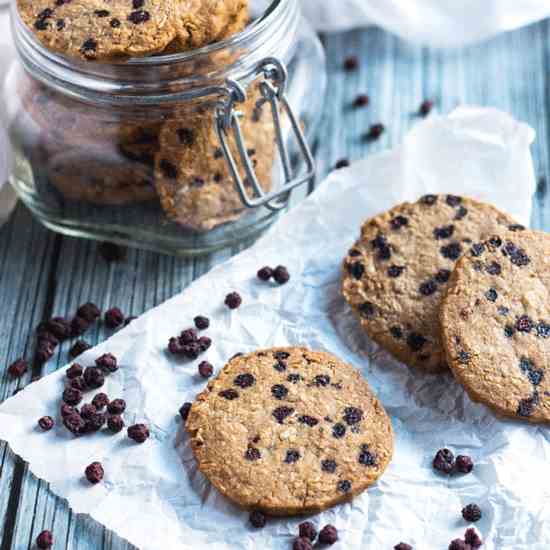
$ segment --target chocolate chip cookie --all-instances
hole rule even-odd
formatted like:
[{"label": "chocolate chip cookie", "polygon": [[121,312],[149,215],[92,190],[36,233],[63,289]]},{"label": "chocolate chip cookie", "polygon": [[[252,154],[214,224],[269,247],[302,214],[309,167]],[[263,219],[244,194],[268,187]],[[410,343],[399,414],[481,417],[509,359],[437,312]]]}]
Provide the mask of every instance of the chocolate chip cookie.
[{"label": "chocolate chip cookie", "polygon": [[363,327],[372,339],[402,362],[427,372],[441,372],[447,369],[445,354],[441,342],[439,322],[439,306],[450,276],[456,262],[472,243],[515,224],[514,220],[492,206],[467,198],[451,195],[427,195],[414,203],[404,203],[365,222],[361,230],[361,237],[349,251],[343,263],[342,292]]},{"label": "chocolate chip cookie", "polygon": [[73,57],[94,60],[108,60],[120,57],[135,57],[152,55],[171,47],[172,51],[183,51],[203,46],[219,39],[230,25],[234,25],[241,11],[248,11],[248,0],[16,0],[19,14],[25,24],[49,50]]},{"label": "chocolate chip cookie", "polygon": [[261,510],[272,515],[287,515],[313,513],[350,499],[370,486],[382,475],[393,454],[393,434],[390,419],[360,373],[331,354],[297,347],[269,349],[234,357],[197,398],[190,411],[186,424],[194,454],[200,470],[223,495],[247,509]]},{"label": "chocolate chip cookie", "polygon": [[515,231],[497,234],[482,242],[475,242],[457,264],[441,307],[442,336],[451,370],[473,400],[483,403],[500,414],[533,422],[549,422],[550,416],[550,234],[525,230],[517,226]]},{"label": "chocolate chip cookie", "polygon": [[[185,113],[166,123],[160,133],[160,150],[156,156],[155,169],[155,182],[162,206],[170,219],[188,228],[199,231],[206,231],[224,223],[237,219],[242,215],[244,207],[222,152],[216,130],[215,115],[213,107],[205,112]],[[254,86],[249,88],[247,100],[237,108],[243,115],[240,121],[242,133],[255,171],[264,191],[271,189],[273,165],[276,147],[274,125],[269,104],[261,103],[259,90]],[[243,165],[238,154],[235,140],[232,133],[229,138],[229,145],[238,166],[241,176],[245,177]],[[245,180],[245,185],[252,196],[250,184]]]}]

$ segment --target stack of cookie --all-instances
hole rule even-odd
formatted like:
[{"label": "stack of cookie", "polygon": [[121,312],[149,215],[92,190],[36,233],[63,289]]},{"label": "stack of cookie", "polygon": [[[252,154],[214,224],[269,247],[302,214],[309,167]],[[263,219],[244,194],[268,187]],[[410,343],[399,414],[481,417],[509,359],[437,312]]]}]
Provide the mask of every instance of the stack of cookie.
[{"label": "stack of cookie", "polygon": [[426,195],[415,203],[404,203],[365,222],[359,239],[349,251],[344,261],[342,292],[368,336],[406,365],[431,373],[446,373],[449,368],[473,400],[484,403],[500,414],[540,422],[550,420],[550,382],[546,375],[550,353],[550,235],[526,230],[509,216],[490,205],[454,195]]},{"label": "stack of cookie", "polygon": [[[210,98],[210,103],[174,104],[169,108],[155,106],[147,113],[136,107],[107,108],[76,99],[29,77],[21,94],[20,108],[13,125],[16,138],[33,166],[33,171],[45,175],[64,199],[101,205],[124,206],[158,199],[166,216],[187,228],[203,231],[240,217],[243,207],[221,151],[215,131],[214,110],[217,98]],[[62,56],[77,69],[83,61],[111,65],[113,75],[120,71],[125,80],[129,77],[128,69],[121,69],[124,58],[157,56],[182,52],[221,41],[243,30],[249,19],[248,0],[98,0],[92,1],[18,0],[17,5],[21,20],[45,48]],[[242,130],[259,179],[266,191],[270,188],[274,149],[274,129],[268,106],[263,103],[257,86],[250,86],[247,101],[242,107]],[[177,77],[202,75],[205,70],[214,71],[233,61],[229,52],[220,51],[199,61],[171,65],[170,72],[184,71]],[[150,66],[148,78],[155,79],[155,71],[166,71],[163,67]],[[230,137],[230,147],[237,158],[235,140]],[[243,163],[238,161],[238,167],[244,179]],[[163,72],[162,79],[171,78]]]}]

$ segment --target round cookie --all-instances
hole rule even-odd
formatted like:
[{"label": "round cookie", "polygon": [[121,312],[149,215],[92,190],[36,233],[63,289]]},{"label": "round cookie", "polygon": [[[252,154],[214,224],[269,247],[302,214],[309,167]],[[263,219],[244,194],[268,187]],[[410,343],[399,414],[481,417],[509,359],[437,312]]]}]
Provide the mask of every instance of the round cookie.
[{"label": "round cookie", "polygon": [[456,261],[472,242],[479,241],[483,236],[504,230],[515,221],[492,206],[467,198],[450,195],[427,195],[414,203],[404,203],[365,222],[361,230],[361,237],[349,251],[343,263],[342,292],[369,337],[405,364],[429,372],[441,372],[447,369],[445,354],[440,338],[439,315],[440,301]]},{"label": "round cookie", "polygon": [[248,11],[248,0],[48,0],[17,0],[18,11],[24,23],[49,50],[78,58],[102,60],[124,57],[148,56],[164,50],[167,46],[177,44],[176,51],[183,51],[203,46],[218,39],[229,25],[233,24],[242,10]]},{"label": "round cookie", "polygon": [[244,508],[260,510],[272,515],[288,515],[314,513],[348,500],[363,491],[380,477],[391,460],[393,449],[393,434],[390,419],[359,372],[330,354],[297,347],[268,349],[234,357],[196,398],[186,422],[192,449],[200,470],[223,495]]},{"label": "round cookie", "polygon": [[[171,219],[186,227],[199,231],[207,231],[223,223],[237,219],[243,214],[244,207],[222,152],[216,131],[214,117],[214,107],[207,111],[190,114],[184,113],[164,125],[160,134],[160,150],[156,156],[155,169],[155,182],[162,206]],[[265,191],[270,190],[275,152],[275,130],[269,104],[257,104],[260,94],[255,86],[249,88],[247,100],[237,108],[244,114],[240,121],[243,137],[260,183]],[[246,177],[237,149],[232,132],[229,139],[229,145],[240,171],[241,177]],[[247,190],[252,196],[252,188]]]},{"label": "round cookie", "polygon": [[550,234],[521,230],[517,231],[502,233],[482,243],[475,243],[457,264],[441,307],[441,327],[449,364],[456,378],[464,387],[472,400],[483,403],[499,414],[535,422],[550,422]]}]

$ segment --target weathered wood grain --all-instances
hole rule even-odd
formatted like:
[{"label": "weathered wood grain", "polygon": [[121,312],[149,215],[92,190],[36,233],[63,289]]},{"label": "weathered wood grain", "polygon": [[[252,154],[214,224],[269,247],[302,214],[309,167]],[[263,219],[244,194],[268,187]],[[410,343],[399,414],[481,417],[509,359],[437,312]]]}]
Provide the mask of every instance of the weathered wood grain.
[{"label": "weathered wood grain", "polygon": [[[538,138],[532,149],[538,177],[550,178],[550,22],[543,22],[458,51],[437,51],[408,44],[377,29],[323,37],[327,52],[329,79],[325,110],[316,151],[320,179],[343,157],[355,160],[398,143],[418,118],[417,109],[427,97],[435,101],[437,111],[445,113],[464,103],[494,106],[509,111],[535,128]],[[99,255],[95,243],[56,236],[41,228],[20,206],[9,223],[0,230],[0,302],[3,314],[0,318],[0,361],[6,364],[20,355],[29,355],[33,345],[32,329],[40,320],[53,314],[70,315],[80,303],[90,300],[105,308],[117,304],[127,315],[137,315],[170,297],[213,266],[234,254],[242,247],[236,247],[202,259],[186,260],[130,249],[124,262],[107,264]],[[57,548],[121,550],[128,547],[127,543],[89,519],[73,515],[65,502],[53,495],[46,484],[34,478],[4,445],[0,445],[0,550],[31,548],[37,534],[44,528],[53,529]],[[541,184],[534,203],[533,226],[550,230],[550,207],[547,186]],[[361,138],[372,123],[383,122],[388,130],[379,141],[370,144]],[[48,374],[68,361],[66,343],[57,356],[42,369],[34,368],[34,375]],[[0,377],[0,400],[31,380],[29,372],[20,382]],[[341,66],[346,55],[357,55],[361,63],[358,71],[346,73]],[[110,334],[99,325],[85,335],[92,345]],[[355,109],[350,105],[359,93],[368,93],[372,101],[367,108]]]}]

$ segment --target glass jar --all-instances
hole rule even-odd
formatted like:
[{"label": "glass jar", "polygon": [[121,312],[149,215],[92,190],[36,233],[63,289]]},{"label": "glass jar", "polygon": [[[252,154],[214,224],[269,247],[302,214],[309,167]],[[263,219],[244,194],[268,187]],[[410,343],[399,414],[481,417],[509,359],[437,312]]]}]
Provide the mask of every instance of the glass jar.
[{"label": "glass jar", "polygon": [[292,195],[312,188],[314,165],[307,143],[312,139],[318,125],[326,83],[324,56],[318,39],[299,14],[298,0],[274,0],[243,32],[224,41],[188,52],[104,63],[72,59],[47,51],[24,25],[12,5],[12,27],[19,60],[10,68],[4,90],[7,125],[12,148],[10,181],[21,199],[44,225],[63,234],[116,242],[164,252],[191,255],[213,251],[260,233],[286,208]]}]

